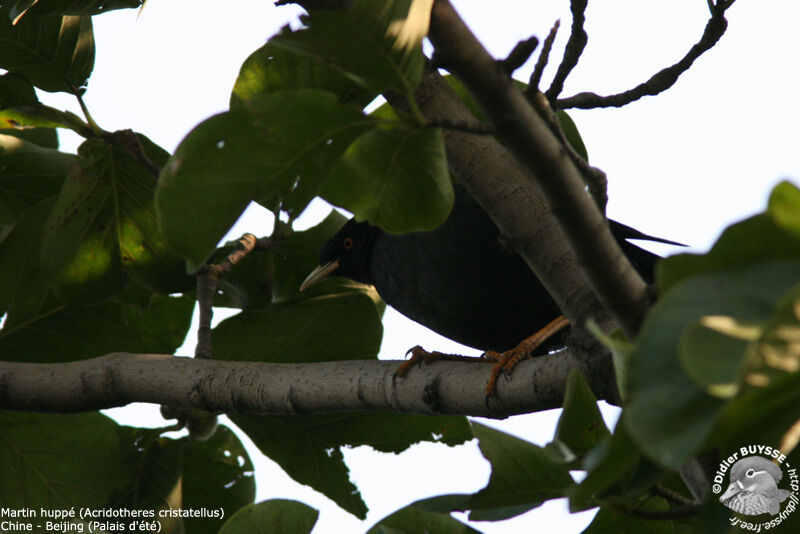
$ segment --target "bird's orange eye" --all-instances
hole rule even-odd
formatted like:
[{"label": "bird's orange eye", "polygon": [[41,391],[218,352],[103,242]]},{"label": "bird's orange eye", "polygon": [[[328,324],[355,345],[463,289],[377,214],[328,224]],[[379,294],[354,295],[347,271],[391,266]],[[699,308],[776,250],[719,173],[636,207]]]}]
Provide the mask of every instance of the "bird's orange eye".
[{"label": "bird's orange eye", "polygon": [[343,242],[343,246],[345,250],[349,250],[352,248],[354,243],[352,238],[348,237],[346,237]]}]

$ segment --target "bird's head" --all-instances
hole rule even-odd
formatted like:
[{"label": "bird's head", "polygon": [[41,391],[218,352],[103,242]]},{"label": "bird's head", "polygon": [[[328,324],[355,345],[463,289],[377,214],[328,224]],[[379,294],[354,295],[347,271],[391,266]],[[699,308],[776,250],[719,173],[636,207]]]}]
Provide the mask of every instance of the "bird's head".
[{"label": "bird's head", "polygon": [[752,456],[740,460],[735,463],[731,470],[729,487],[720,498],[720,502],[725,502],[740,493],[758,493],[770,497],[774,495],[777,490],[777,485],[783,474],[778,466],[764,457]]},{"label": "bird's head", "polygon": [[348,279],[367,284],[372,284],[370,273],[370,263],[375,241],[381,230],[364,222],[358,222],[351,218],[325,245],[320,252],[320,264],[306,278],[300,287],[301,291],[321,281],[330,276],[340,276]]}]

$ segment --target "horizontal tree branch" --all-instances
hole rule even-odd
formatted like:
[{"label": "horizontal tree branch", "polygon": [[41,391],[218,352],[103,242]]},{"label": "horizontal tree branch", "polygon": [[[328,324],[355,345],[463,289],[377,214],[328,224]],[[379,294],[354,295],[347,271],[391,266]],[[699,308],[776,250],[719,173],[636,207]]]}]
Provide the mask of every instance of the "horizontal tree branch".
[{"label": "horizontal tree branch", "polygon": [[455,414],[497,418],[561,407],[568,373],[577,365],[568,350],[558,353],[521,362],[509,377],[498,381],[497,396],[487,400],[484,391],[493,363],[481,361],[445,361],[429,363],[413,368],[405,378],[394,378],[394,371],[402,361],[367,360],[288,364],[224,361],[151,354],[114,353],[86,360],[62,363],[0,362],[0,409],[42,412],[74,413],[123,406],[136,401],[216,412],[236,412],[256,414],[306,414],[361,411],[373,411],[426,414]]}]

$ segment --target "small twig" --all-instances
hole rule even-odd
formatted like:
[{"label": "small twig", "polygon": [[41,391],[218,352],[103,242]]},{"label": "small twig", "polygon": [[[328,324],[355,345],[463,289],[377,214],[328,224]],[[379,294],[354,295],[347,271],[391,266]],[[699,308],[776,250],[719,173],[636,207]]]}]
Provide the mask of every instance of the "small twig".
[{"label": "small twig", "polygon": [[526,97],[528,93],[532,94],[537,91],[545,68],[548,62],[550,53],[560,25],[560,20],[556,20],[544,42],[539,57],[532,73],[526,91]]},{"label": "small twig", "polygon": [[654,494],[663,498],[675,504],[683,506],[695,506],[699,504],[698,502],[679,493],[667,487],[660,484],[657,484],[653,486],[652,490]]},{"label": "small twig", "polygon": [[602,96],[589,92],[583,92],[567,98],[557,100],[557,107],[564,109],[576,108],[583,109],[591,109],[607,107],[620,107],[646,96],[656,95],[668,89],[675,84],[679,77],[690,68],[694,61],[716,44],[727,29],[727,22],[724,16],[725,11],[733,4],[733,0],[724,2],[719,1],[715,4],[709,3],[712,14],[700,39],[679,62],[658,72],[645,82],[627,91],[614,95]]},{"label": "small twig", "polygon": [[211,333],[211,322],[213,315],[213,300],[217,290],[219,279],[224,273],[228,272],[240,261],[255,248],[257,240],[253,234],[246,233],[238,240],[235,250],[218,264],[209,264],[203,267],[197,276],[197,297],[199,308],[199,317],[198,340],[195,352],[195,358],[211,358],[212,354]]},{"label": "small twig", "polygon": [[539,41],[537,37],[533,36],[525,40],[518,42],[506,58],[498,61],[499,65],[510,75],[524,64],[528,60],[535,50],[538,45]]},{"label": "small twig", "polygon": [[563,86],[568,76],[577,64],[582,53],[588,41],[588,36],[584,28],[585,16],[585,11],[587,6],[588,0],[572,0],[571,4],[572,19],[571,33],[566,46],[563,57],[549,89],[545,93],[550,102],[554,102],[563,90]]},{"label": "small twig", "polygon": [[153,162],[147,155],[137,135],[131,129],[126,129],[104,134],[103,139],[110,143],[119,147],[126,151],[140,164],[152,174],[157,177],[160,173],[160,167]]}]

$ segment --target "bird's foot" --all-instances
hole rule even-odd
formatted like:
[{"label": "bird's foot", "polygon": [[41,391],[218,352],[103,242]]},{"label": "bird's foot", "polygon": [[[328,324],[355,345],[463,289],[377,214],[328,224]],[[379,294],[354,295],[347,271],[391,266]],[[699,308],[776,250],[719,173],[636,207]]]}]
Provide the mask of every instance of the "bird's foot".
[{"label": "bird's foot", "polygon": [[407,361],[398,366],[394,373],[395,377],[403,378],[407,375],[412,366],[416,364],[420,365],[444,360],[447,361],[480,361],[480,358],[466,356],[454,354],[448,354],[435,351],[428,351],[418,345],[407,351],[406,356],[411,356]]},{"label": "bird's foot", "polygon": [[484,359],[496,362],[490,373],[485,390],[487,398],[494,397],[497,393],[497,381],[501,373],[509,376],[517,364],[522,360],[530,357],[531,353],[549,338],[569,325],[569,321],[564,316],[560,316],[543,328],[521,342],[515,347],[502,353],[489,350],[484,353]]}]

